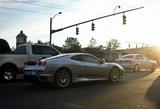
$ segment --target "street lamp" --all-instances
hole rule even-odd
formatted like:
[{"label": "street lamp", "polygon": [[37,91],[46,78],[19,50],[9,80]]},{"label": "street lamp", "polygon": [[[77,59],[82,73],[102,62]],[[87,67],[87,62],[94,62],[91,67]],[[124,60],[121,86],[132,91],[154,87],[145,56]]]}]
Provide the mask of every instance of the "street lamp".
[{"label": "street lamp", "polygon": [[119,6],[121,5],[117,5],[113,11],[113,15],[114,14],[116,9],[121,7]]},{"label": "street lamp", "polygon": [[54,16],[50,18],[50,40],[49,44],[51,45],[52,41],[52,31],[51,33],[52,29],[52,21],[58,14],[62,14],[62,12],[58,12],[58,13],[54,15]]}]

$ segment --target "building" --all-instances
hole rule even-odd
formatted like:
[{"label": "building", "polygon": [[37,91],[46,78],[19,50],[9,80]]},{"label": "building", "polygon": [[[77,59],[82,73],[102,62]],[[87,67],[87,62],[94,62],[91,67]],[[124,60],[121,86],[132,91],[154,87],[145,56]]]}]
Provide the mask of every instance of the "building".
[{"label": "building", "polygon": [[16,37],[16,46],[18,46],[22,44],[26,44],[27,42],[27,36],[23,33],[22,29],[20,32]]}]

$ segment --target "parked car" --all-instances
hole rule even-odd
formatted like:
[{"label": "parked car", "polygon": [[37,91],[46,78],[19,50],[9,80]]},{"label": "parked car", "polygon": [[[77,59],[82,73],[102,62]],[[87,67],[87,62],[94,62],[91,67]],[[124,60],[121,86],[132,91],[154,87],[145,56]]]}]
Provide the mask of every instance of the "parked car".
[{"label": "parked car", "polygon": [[81,78],[104,78],[108,78],[110,81],[115,82],[123,78],[124,72],[123,68],[119,65],[115,63],[105,63],[98,58],[92,55],[83,53],[71,53],[67,54],[62,54],[55,56],[49,58],[43,59],[36,63],[35,62],[31,62],[35,64],[26,64],[24,68],[24,78],[25,80],[33,83],[50,82],[54,84],[56,86],[60,88],[63,88],[69,86],[70,84],[75,82]]},{"label": "parked car", "polygon": [[130,69],[137,72],[138,71],[140,71],[140,69],[151,69],[151,71],[154,71],[155,70],[157,65],[156,61],[152,60],[149,59],[149,58],[142,54],[127,54],[129,55],[125,55],[116,60],[116,62],[122,66],[122,67],[126,69]]},{"label": "parked car", "polygon": [[[2,51],[6,51],[5,48],[6,48],[5,46],[1,46],[0,48],[3,48],[1,49],[0,58],[0,79],[2,79],[6,81],[10,81],[15,79],[17,73],[23,73],[23,67],[24,67],[23,63],[30,60],[39,60],[43,58],[49,57],[60,54],[60,52],[54,48],[51,47],[46,45],[30,44],[23,44],[25,45],[21,45],[16,48],[15,51],[11,52],[12,51],[8,52],[9,50],[7,47],[7,53]],[[3,45],[7,45],[8,48],[8,46],[7,44],[3,44]]]}]

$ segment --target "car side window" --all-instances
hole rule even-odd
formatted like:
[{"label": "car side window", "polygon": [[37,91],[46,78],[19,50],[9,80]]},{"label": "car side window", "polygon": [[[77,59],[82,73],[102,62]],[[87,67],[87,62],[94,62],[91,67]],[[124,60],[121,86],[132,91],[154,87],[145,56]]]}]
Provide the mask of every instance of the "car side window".
[{"label": "car side window", "polygon": [[140,55],[141,60],[147,60],[147,59],[144,55]]},{"label": "car side window", "polygon": [[81,57],[79,55],[71,57],[72,60],[81,61],[82,61]]},{"label": "car side window", "polygon": [[149,60],[149,58],[148,57],[144,55],[143,58],[145,60]]},{"label": "car side window", "polygon": [[84,62],[92,63],[96,63],[99,64],[100,62],[98,59],[92,56],[86,55],[82,55],[81,57]]},{"label": "car side window", "polygon": [[19,54],[27,54],[26,50],[26,46],[20,46],[16,48],[14,52],[14,53]]}]

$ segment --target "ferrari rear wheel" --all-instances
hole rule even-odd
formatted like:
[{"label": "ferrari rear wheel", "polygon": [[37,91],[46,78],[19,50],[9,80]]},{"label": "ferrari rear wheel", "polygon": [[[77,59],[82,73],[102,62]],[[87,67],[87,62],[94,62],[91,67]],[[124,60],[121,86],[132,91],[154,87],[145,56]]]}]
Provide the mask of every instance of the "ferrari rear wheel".
[{"label": "ferrari rear wheel", "polygon": [[55,86],[59,88],[65,88],[69,86],[70,86],[72,80],[71,76],[71,72],[67,69],[62,69],[58,71],[55,76],[54,81]]}]

